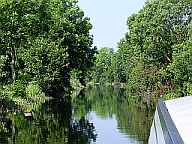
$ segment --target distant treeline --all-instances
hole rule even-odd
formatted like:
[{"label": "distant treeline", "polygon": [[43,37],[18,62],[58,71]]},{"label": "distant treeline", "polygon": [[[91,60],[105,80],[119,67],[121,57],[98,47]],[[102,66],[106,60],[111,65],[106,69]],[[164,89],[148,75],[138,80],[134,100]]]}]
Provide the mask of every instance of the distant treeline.
[{"label": "distant treeline", "polygon": [[127,87],[129,91],[140,95],[146,95],[147,90],[151,90],[153,96],[163,95],[166,98],[180,97],[192,94],[192,28],[191,24],[192,14],[192,0],[183,0],[182,2],[179,0],[148,0],[140,11],[129,17],[127,22],[128,30],[125,35],[118,44],[117,52],[114,52],[112,48],[100,48],[96,56],[95,66],[90,74],[95,82],[105,83],[106,82],[111,83],[120,82],[127,83]]}]

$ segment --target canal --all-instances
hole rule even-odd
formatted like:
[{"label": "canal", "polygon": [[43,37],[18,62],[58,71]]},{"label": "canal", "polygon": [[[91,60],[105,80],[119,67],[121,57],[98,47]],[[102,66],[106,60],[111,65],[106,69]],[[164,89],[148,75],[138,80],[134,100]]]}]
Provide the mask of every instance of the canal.
[{"label": "canal", "polygon": [[141,144],[147,144],[154,111],[154,107],[148,104],[136,96],[127,96],[125,89],[111,87],[95,86],[95,87],[84,89],[62,99],[54,99],[46,102],[32,112],[33,116],[31,117],[25,117],[23,112],[15,113],[10,110],[10,108],[1,106],[0,113],[1,114],[0,119],[1,124],[0,129],[0,143],[33,144],[43,144],[48,143],[52,144],[56,143],[77,144]]}]

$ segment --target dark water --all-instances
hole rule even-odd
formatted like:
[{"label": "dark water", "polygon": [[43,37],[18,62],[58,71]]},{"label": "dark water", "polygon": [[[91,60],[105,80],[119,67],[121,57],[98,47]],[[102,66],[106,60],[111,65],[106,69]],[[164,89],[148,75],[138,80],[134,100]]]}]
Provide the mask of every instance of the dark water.
[{"label": "dark water", "polygon": [[55,99],[45,103],[35,110],[33,117],[25,117],[23,112],[15,114],[6,106],[9,104],[1,104],[0,113],[0,143],[35,144],[48,144],[46,143],[55,144],[89,144],[87,143],[96,144],[147,144],[150,128],[152,121],[152,116],[154,111],[152,106],[148,105],[137,97],[127,97],[124,89],[104,87],[95,87],[90,89],[82,90],[79,94],[74,94],[70,97],[66,97],[62,99]]}]

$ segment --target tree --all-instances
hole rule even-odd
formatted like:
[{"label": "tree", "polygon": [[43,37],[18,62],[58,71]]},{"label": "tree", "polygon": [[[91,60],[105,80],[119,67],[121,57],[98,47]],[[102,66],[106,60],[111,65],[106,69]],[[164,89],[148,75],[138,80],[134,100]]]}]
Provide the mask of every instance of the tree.
[{"label": "tree", "polygon": [[169,66],[168,68],[173,76],[173,79],[174,89],[177,89],[179,95],[183,96],[190,95],[192,94],[192,57],[191,55],[192,51],[192,45],[191,41],[192,35],[191,36],[192,28],[191,26],[190,29],[189,33],[190,37],[188,41],[181,43],[183,44],[175,45],[173,48],[173,61]]},{"label": "tree", "polygon": [[172,89],[173,85],[172,81],[173,77],[168,68],[173,61],[173,55],[174,47],[188,40],[188,26],[191,20],[191,7],[192,3],[190,0],[186,0],[181,3],[177,0],[154,0],[150,1],[147,1],[143,9],[129,17],[127,23],[129,30],[126,34],[124,43],[120,42],[119,46],[122,50],[124,46],[126,47],[124,52],[127,56],[125,64],[127,68],[124,69],[128,71],[126,75],[127,79],[127,84],[130,89],[135,92],[137,91],[143,95],[148,89],[152,89],[155,95],[162,94],[171,89]]},{"label": "tree", "polygon": [[[11,1],[1,0],[0,9],[0,47],[3,51],[1,53],[1,61],[4,61],[5,65],[1,65],[0,67],[3,71],[7,69],[7,75],[14,81],[23,77],[29,77],[29,81],[34,79],[41,86],[44,92],[51,94],[64,91],[66,87],[69,87],[70,71],[74,69],[82,70],[84,76],[91,65],[95,50],[91,48],[93,37],[89,34],[89,30],[93,27],[89,21],[89,18],[85,17],[83,11],[78,6],[76,0],[9,0]],[[7,58],[8,62],[5,63]]]},{"label": "tree", "polygon": [[93,75],[95,82],[100,83],[105,83],[107,82],[112,83],[114,80],[113,69],[114,53],[112,48],[111,48],[103,47],[105,48],[100,48],[98,51],[97,55],[96,56],[95,65],[93,69]]}]

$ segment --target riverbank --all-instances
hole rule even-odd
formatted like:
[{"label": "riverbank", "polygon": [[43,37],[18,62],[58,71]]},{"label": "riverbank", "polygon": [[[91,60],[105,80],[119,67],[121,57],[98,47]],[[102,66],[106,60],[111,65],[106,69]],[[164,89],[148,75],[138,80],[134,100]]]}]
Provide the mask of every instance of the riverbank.
[{"label": "riverbank", "polygon": [[[29,111],[37,109],[40,106],[47,101],[48,101],[54,97],[46,95],[41,89],[39,85],[35,82],[30,82],[30,83],[26,85],[24,82],[20,81],[16,81],[14,84],[2,85],[1,84],[0,91],[0,100],[4,101],[5,102],[12,103],[10,104],[14,107],[18,107],[16,108],[23,111]],[[82,89],[86,87],[82,85],[81,84],[78,80],[75,79],[74,81],[74,79],[69,82],[71,82],[71,86],[72,88],[69,93],[78,94],[81,90]]]},{"label": "riverbank", "polygon": [[45,93],[43,93],[38,85],[34,83],[29,84],[28,86],[24,86],[20,83],[16,83],[18,84],[12,86],[10,85],[3,86],[1,92],[0,91],[1,99],[8,101],[10,101],[14,104],[12,105],[17,105],[18,108],[24,111],[30,111],[33,109],[37,109],[41,104],[50,99],[52,99],[52,98],[45,95]]}]

